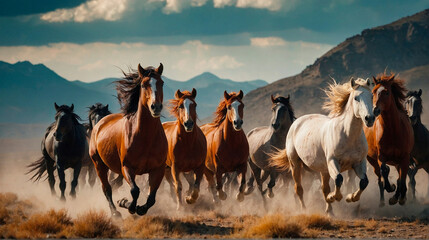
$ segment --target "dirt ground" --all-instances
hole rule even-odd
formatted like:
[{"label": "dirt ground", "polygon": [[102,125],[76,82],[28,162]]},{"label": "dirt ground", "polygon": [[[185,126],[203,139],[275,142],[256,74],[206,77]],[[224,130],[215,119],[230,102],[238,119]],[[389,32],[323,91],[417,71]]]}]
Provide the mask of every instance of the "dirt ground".
[{"label": "dirt ground", "polygon": [[[429,238],[429,216],[428,175],[421,170],[417,175],[417,202],[408,201],[404,206],[388,206],[387,201],[391,194],[386,194],[386,207],[378,208],[378,187],[372,169],[368,168],[370,183],[358,203],[347,203],[343,200],[333,204],[334,217],[327,217],[324,213],[325,206],[320,189],[320,180],[308,180],[304,188],[307,209],[301,210],[295,198],[292,185],[278,184],[274,190],[275,197],[267,200],[267,208],[263,206],[261,196],[257,189],[241,203],[235,200],[236,188],[228,195],[228,199],[219,205],[213,204],[204,182],[201,188],[201,195],[195,205],[185,206],[178,210],[170,195],[168,184],[163,184],[160,188],[155,206],[144,217],[132,216],[124,209],[120,209],[123,220],[110,219],[110,212],[99,182],[92,189],[86,186],[80,188],[76,199],[72,200],[67,196],[67,203],[59,202],[59,189],[56,196],[51,196],[47,182],[32,183],[24,167],[41,156],[39,139],[0,139],[0,237],[6,238],[13,237],[103,237],[144,238],[272,238],[280,237],[334,238]],[[43,226],[31,224],[32,219],[54,219],[57,223],[59,216],[65,219],[63,224],[51,234],[43,231]],[[123,197],[130,197],[129,188],[125,183],[113,196],[115,201]],[[142,190],[138,204],[144,204],[146,197],[145,179],[141,177],[138,181]],[[90,222],[106,222],[99,232],[88,234],[101,227]],[[78,224],[83,221],[85,226],[94,226],[84,231]],[[390,177],[392,181],[397,178],[393,169]],[[66,172],[66,178],[70,179],[71,172]],[[70,190],[69,179],[66,192]],[[346,196],[346,187],[341,190]],[[102,235],[108,232],[114,235]],[[188,185],[184,183],[184,191]]]}]

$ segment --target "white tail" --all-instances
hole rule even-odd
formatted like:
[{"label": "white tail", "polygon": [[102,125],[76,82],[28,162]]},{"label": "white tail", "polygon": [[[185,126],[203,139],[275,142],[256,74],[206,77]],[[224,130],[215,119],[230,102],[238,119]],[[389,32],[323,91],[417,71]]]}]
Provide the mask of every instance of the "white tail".
[{"label": "white tail", "polygon": [[281,149],[275,148],[272,153],[267,153],[269,156],[269,166],[274,167],[282,171],[284,171],[289,170],[290,166],[289,160],[288,160],[287,156],[286,149]]}]

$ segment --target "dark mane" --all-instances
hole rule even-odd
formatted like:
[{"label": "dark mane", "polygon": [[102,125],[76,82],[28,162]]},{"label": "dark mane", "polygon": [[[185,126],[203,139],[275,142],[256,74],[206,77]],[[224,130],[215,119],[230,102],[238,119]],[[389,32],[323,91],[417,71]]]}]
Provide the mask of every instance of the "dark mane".
[{"label": "dark mane", "polygon": [[238,97],[238,93],[234,92],[233,92],[229,94],[231,95],[231,97],[228,101],[224,98],[222,98],[215,112],[214,113],[215,117],[212,123],[213,124],[216,126],[219,126],[223,122],[226,117],[227,111],[227,107],[228,103],[231,103],[237,100],[241,102],[241,101]]},{"label": "dark mane", "polygon": [[[140,95],[142,78],[141,79],[137,71],[137,70],[130,69],[130,73],[126,73],[122,71],[124,75],[124,78],[114,82],[116,83],[117,97],[119,101],[121,108],[122,113],[127,117],[131,116],[135,114],[138,108],[139,99]],[[147,67],[146,70],[148,70],[147,76],[150,76],[155,73],[155,67]]]},{"label": "dark mane", "polygon": [[[181,102],[182,101],[183,101],[187,98],[192,100],[195,102],[191,96],[192,96],[192,93],[186,90],[181,92],[183,95],[182,97],[178,99],[174,98],[170,100],[169,101],[169,106],[168,106],[170,110],[170,114],[177,119],[179,118],[178,111],[179,106]],[[197,117],[198,119],[198,116]]]},{"label": "dark mane", "polygon": [[89,107],[88,106],[89,111],[88,118],[89,122],[88,124],[88,128],[92,130],[93,126],[92,127],[91,116],[97,114],[104,117],[112,113],[107,109],[107,107],[100,103],[95,103],[95,104]]},{"label": "dark mane", "polygon": [[421,97],[418,92],[419,91],[408,91],[407,95],[405,96],[408,97],[414,97],[421,98]]},{"label": "dark mane", "polygon": [[293,122],[296,118],[294,114],[294,110],[289,100],[289,98],[286,98],[281,96],[277,96],[276,99],[279,102],[283,104],[287,107],[289,111],[288,111],[291,122],[292,120]]},{"label": "dark mane", "polygon": [[405,82],[402,80],[398,78],[394,78],[395,74],[388,75],[384,73],[383,75],[377,76],[377,80],[380,84],[384,85],[390,83],[391,85],[391,89],[397,108],[401,111],[407,112],[406,111],[404,107],[404,101],[406,100],[406,96],[407,90],[405,86]]},{"label": "dark mane", "polygon": [[[72,111],[71,107],[70,107],[66,105],[62,105],[60,106],[59,106],[55,115],[55,119],[57,119],[61,113],[70,114],[71,114],[74,125],[79,125],[80,123],[78,122],[83,120],[76,114]],[[56,123],[56,121],[53,121],[47,128],[45,134],[45,138],[46,138],[50,131],[55,127]]]}]

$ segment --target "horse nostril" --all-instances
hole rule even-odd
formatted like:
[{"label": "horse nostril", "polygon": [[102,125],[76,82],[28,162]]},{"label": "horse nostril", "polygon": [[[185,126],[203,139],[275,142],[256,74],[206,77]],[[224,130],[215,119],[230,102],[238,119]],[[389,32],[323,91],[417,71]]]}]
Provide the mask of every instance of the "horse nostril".
[{"label": "horse nostril", "polygon": [[232,122],[236,125],[237,125],[237,121],[235,120]]},{"label": "horse nostril", "polygon": [[153,104],[151,104],[151,109],[154,110],[155,109],[155,105]]},{"label": "horse nostril", "polygon": [[162,110],[163,106],[164,105],[160,104],[160,110]]},{"label": "horse nostril", "polygon": [[243,124],[243,120],[240,120],[240,125],[242,125]]}]

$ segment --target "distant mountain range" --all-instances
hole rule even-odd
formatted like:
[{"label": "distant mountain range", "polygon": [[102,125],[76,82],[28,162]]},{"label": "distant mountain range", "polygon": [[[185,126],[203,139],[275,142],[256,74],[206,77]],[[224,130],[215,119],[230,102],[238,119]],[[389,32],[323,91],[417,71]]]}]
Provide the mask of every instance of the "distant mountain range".
[{"label": "distant mountain range", "polygon": [[[268,124],[270,113],[270,94],[291,95],[291,101],[297,117],[310,113],[320,113],[325,95],[321,89],[326,87],[332,77],[341,82],[349,80],[351,76],[365,78],[375,76],[383,72],[387,69],[387,73],[394,72],[401,78],[407,81],[407,88],[414,90],[421,88],[423,92],[424,107],[428,110],[429,102],[429,9],[411,16],[406,17],[387,25],[365,30],[360,34],[347,39],[316,60],[313,64],[304,69],[301,73],[291,77],[284,78],[265,86],[252,91],[245,96],[244,101],[246,105],[244,127],[247,131],[254,127]],[[427,114],[423,114],[424,120],[429,123]]]},{"label": "distant mountain range", "polygon": [[[89,83],[78,81],[69,81],[60,76],[53,71],[42,64],[38,64],[34,65],[27,61],[12,64],[0,61],[0,123],[48,123],[53,121],[54,111],[54,101],[58,104],[74,104],[77,113],[82,119],[87,120],[87,107],[97,102],[108,104],[112,112],[119,112],[119,106],[116,96],[115,84],[113,82],[119,78],[109,78]],[[177,89],[186,90],[191,90],[193,87],[197,89],[197,101],[198,105],[197,110],[200,119],[209,117],[214,110],[223,94],[223,90],[232,91],[237,91],[241,89],[246,93],[256,88],[267,84],[264,80],[259,80],[244,82],[237,82],[227,79],[222,79],[210,73],[206,72],[191,79],[184,82],[172,80],[163,76],[165,82],[164,89],[164,100],[165,102],[174,97],[174,93]],[[166,116],[161,120],[168,120],[169,115],[167,111],[162,115]]]}]

